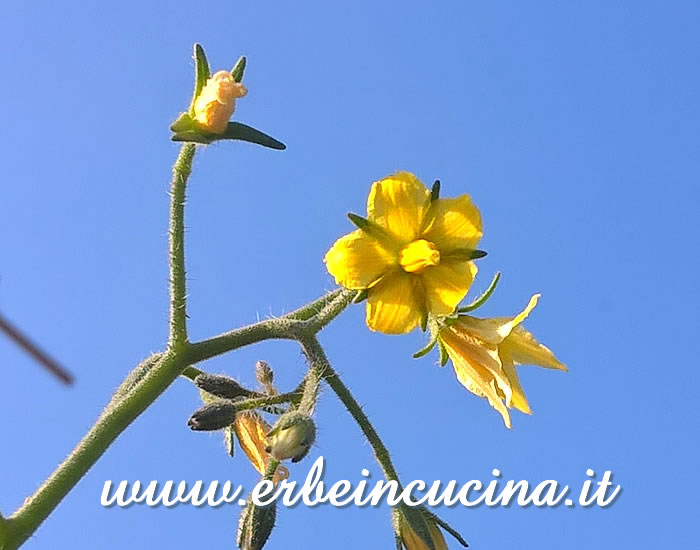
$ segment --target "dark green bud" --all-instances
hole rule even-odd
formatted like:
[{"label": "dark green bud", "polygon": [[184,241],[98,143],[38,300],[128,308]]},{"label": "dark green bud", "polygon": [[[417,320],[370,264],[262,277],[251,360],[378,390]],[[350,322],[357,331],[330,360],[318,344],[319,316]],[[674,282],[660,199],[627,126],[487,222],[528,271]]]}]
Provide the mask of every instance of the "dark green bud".
[{"label": "dark green bud", "polygon": [[196,386],[202,390],[215,396],[225,399],[233,399],[239,397],[250,397],[254,393],[243,387],[235,380],[227,376],[214,374],[202,373],[195,378],[194,382]]},{"label": "dark green bud", "polygon": [[187,423],[190,428],[195,431],[212,431],[221,429],[230,425],[234,422],[236,414],[236,408],[233,402],[222,400],[218,400],[207,404],[196,411],[190,418]]}]

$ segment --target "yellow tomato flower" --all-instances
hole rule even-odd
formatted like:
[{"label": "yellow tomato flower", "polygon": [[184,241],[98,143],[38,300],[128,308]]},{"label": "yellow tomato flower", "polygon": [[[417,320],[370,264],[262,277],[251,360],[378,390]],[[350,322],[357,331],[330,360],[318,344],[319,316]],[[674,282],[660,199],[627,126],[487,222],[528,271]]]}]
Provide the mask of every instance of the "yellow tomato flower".
[{"label": "yellow tomato flower", "polygon": [[431,200],[431,193],[412,173],[399,172],[372,185],[367,204],[368,225],[339,239],[325,255],[326,267],[338,284],[350,289],[368,289],[367,323],[371,330],[394,334],[411,332],[429,312],[434,315],[450,315],[466,294],[478,270],[470,257],[482,235],[481,215],[467,194],[457,198]]},{"label": "yellow tomato flower", "polygon": [[527,307],[519,314],[514,317],[508,317],[481,319],[466,315],[460,315],[457,321],[441,330],[439,334],[439,338],[452,361],[458,380],[471,392],[487,399],[490,405],[500,413],[507,428],[512,427],[508,408],[513,407],[527,414],[531,414],[531,409],[519,381],[514,365],[529,364],[566,371],[567,367],[546,347],[538,342],[532,334],[520,325],[534,308],[540,296],[538,293],[532,297]]},{"label": "yellow tomato flower", "polygon": [[235,99],[244,97],[247,93],[246,87],[242,84],[235,81],[232,74],[222,69],[210,77],[205,84],[195,101],[194,108],[194,119],[203,130],[216,134],[220,134],[224,132],[235,109]]},{"label": "yellow tomato flower", "polygon": [[[431,550],[427,543],[413,530],[408,522],[402,517],[400,524],[400,534],[403,545],[406,550]],[[426,518],[426,522],[434,550],[448,550],[447,544],[441,531],[434,520]]]},{"label": "yellow tomato flower", "polygon": [[[271,459],[270,455],[266,450],[266,435],[270,429],[270,425],[257,413],[250,411],[244,411],[238,413],[234,422],[233,428],[241,447],[249,459],[252,465],[262,474],[264,474],[268,463]],[[289,478],[289,472],[286,467],[280,464],[277,468],[272,482],[276,484],[280,481]]]}]

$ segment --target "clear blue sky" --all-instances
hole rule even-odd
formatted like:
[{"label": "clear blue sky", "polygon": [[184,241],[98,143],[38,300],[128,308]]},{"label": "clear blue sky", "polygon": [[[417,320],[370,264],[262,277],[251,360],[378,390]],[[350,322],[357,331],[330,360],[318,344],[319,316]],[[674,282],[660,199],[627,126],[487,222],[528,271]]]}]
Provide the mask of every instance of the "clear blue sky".
[{"label": "clear blue sky", "polygon": [[[474,290],[484,290],[494,270],[505,274],[484,315],[514,314],[535,291],[544,295],[527,325],[571,367],[568,375],[523,366],[521,377],[535,415],[514,414],[514,429],[507,432],[496,412],[458,385],[451,368],[437,368],[434,355],[416,362],[409,355],[423,344],[421,334],[392,337],[369,333],[357,306],[321,335],[328,353],[382,433],[404,479],[489,479],[492,468],[500,468],[506,479],[554,479],[579,487],[587,469],[612,470],[625,492],[610,509],[439,509],[478,550],[689,547],[697,541],[698,429],[696,355],[698,241],[700,109],[698,6],[696,2],[365,2],[249,3],[176,1],[131,3],[6,2],[0,24],[3,121],[0,127],[0,309],[75,371],[77,385],[64,389],[0,336],[0,411],[0,510],[9,514],[31,493],[78,441],[131,367],[165,342],[167,319],[166,257],[167,183],[178,146],[169,142],[168,126],[191,98],[193,41],[203,42],[214,68],[229,68],[240,54],[248,55],[248,97],[240,102],[236,117],[287,142],[284,153],[235,142],[208,147],[196,160],[187,212],[191,337],[200,338],[294,308],[334,286],[321,261],[332,241],[351,229],[346,211],[362,212],[370,182],[399,169],[414,171],[426,182],[441,178],[445,195],[471,194],[484,216],[486,257]],[[121,437],[25,548],[232,548],[239,508],[103,509],[98,502],[104,480],[227,480],[252,486],[257,476],[242,455],[228,459],[218,436],[191,433],[185,422],[199,401],[190,383],[179,381]],[[269,548],[389,548],[392,543],[388,509],[325,508],[282,509]],[[320,453],[327,458],[326,480],[359,479],[362,467],[380,478],[369,449],[331,392],[325,392],[318,410],[319,440],[309,460],[291,468],[300,477]],[[293,343],[270,343],[242,350],[205,366],[252,383],[254,360],[266,359],[276,368],[282,388],[292,386],[305,365]]]}]

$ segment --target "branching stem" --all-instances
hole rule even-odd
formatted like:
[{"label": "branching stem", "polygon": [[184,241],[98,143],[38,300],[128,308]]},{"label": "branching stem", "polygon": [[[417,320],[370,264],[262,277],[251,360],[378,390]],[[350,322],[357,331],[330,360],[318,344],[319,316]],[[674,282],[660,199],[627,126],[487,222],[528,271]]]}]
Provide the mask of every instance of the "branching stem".
[{"label": "branching stem", "polygon": [[[184,144],[172,170],[169,247],[170,281],[170,329],[167,349],[144,360],[124,381],[93,426],[69,455],[37,490],[13,515],[6,519],[0,516],[0,550],[15,550],[25,542],[127,427],[145,410],[182,374],[192,379],[201,373],[195,364],[251,344],[271,339],[298,340],[309,361],[310,369],[302,383],[294,391],[284,394],[247,399],[239,403],[246,409],[287,402],[297,403],[310,413],[315,404],[320,383],[325,379],[347,408],[371,444],[387,479],[399,481],[386,449],[369,420],[330,365],[316,335],[343,311],[357,295],[357,291],[338,289],[282,317],[269,319],[195,343],[189,343],[187,333],[185,256],[184,251],[186,186],[196,149],[193,143]],[[265,477],[269,479],[277,466],[272,461]]]}]

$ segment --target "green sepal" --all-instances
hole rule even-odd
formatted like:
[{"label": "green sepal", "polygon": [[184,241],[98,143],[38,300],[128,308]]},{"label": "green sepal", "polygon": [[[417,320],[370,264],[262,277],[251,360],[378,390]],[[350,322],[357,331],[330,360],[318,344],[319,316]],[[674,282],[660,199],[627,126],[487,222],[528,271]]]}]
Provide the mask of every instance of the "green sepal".
[{"label": "green sepal", "polygon": [[204,134],[198,131],[188,131],[176,133],[171,136],[171,141],[178,142],[191,142],[201,144],[209,144],[213,142],[216,138],[211,134]]},{"label": "green sepal", "polygon": [[434,348],[438,341],[438,337],[433,337],[427,345],[412,355],[413,358],[416,359],[423,357],[429,353]]},{"label": "green sepal", "polygon": [[235,82],[239,83],[243,80],[244,73],[246,66],[247,60],[245,56],[241,56],[236,63],[231,71],[231,74]]},{"label": "green sepal", "polygon": [[268,135],[254,128],[238,122],[229,122],[226,130],[221,134],[213,134],[196,129],[175,133],[171,138],[172,141],[179,142],[192,142],[202,144],[209,144],[216,141],[227,140],[234,140],[245,141],[251,143],[278,150],[283,150],[287,147],[282,143]]},{"label": "green sepal", "polygon": [[361,290],[360,290],[352,301],[354,304],[358,304],[366,300],[368,297],[369,292],[368,289],[363,289]]},{"label": "green sepal", "polygon": [[439,339],[438,340],[440,355],[440,366],[443,367],[446,365],[449,360],[449,356],[445,347],[444,343]]},{"label": "green sepal", "polygon": [[360,215],[352,213],[348,213],[347,216],[350,221],[357,227],[364,232],[388,246],[392,247],[397,244],[395,238],[382,227],[376,223]]},{"label": "green sepal", "polygon": [[192,118],[189,113],[183,111],[179,116],[172,124],[170,127],[170,130],[176,133],[188,132],[193,131],[197,131],[197,127],[195,122]]},{"label": "green sepal", "polygon": [[194,48],[195,72],[195,85],[192,100],[189,109],[189,113],[192,117],[194,114],[194,108],[195,102],[201,92],[202,89],[210,77],[210,70],[206,55],[203,48],[200,44],[195,43]]},{"label": "green sepal", "polygon": [[443,259],[449,259],[465,261],[474,260],[482,258],[488,255],[486,251],[470,249],[466,248],[459,248],[451,251],[447,253],[443,256]]},{"label": "green sepal", "polygon": [[428,324],[428,315],[427,311],[423,311],[421,315],[420,323],[420,327],[422,332],[426,332]]},{"label": "green sepal", "polygon": [[436,180],[433,185],[431,191],[431,196],[430,198],[431,202],[436,200],[439,199],[440,192],[441,188],[441,185],[440,180]]},{"label": "green sepal", "polygon": [[278,150],[282,150],[286,149],[286,145],[266,134],[250,126],[237,122],[229,122],[226,131],[222,134],[215,136],[215,140],[225,139],[245,141],[266,147]]},{"label": "green sepal", "polygon": [[440,322],[441,322],[442,327],[448,327],[452,325],[459,320],[459,316],[457,312],[454,313],[448,316],[443,317]]},{"label": "green sepal", "polygon": [[435,514],[427,509],[423,507],[422,512],[434,521],[445,531],[446,531],[460,543],[465,548],[469,547],[469,545],[459,532],[450,525]]},{"label": "green sepal", "polygon": [[370,221],[365,218],[359,215],[352,213],[348,213],[347,216],[350,221],[360,229],[363,230],[370,228]]},{"label": "green sepal", "polygon": [[400,512],[413,531],[419,536],[430,550],[436,550],[426,519],[421,508],[414,508],[402,504],[400,507]]},{"label": "green sepal", "polygon": [[464,313],[472,311],[482,306],[491,296],[495,290],[501,277],[501,273],[497,272],[494,276],[489,286],[484,293],[483,293],[476,299],[466,306],[457,309],[458,313]]}]

